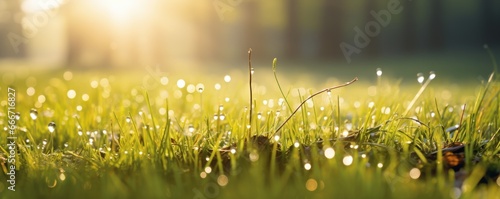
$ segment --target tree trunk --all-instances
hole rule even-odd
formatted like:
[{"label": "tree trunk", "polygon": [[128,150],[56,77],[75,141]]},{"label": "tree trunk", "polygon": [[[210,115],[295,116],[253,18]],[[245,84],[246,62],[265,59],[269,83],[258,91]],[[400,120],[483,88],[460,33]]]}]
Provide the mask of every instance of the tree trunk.
[{"label": "tree trunk", "polygon": [[343,25],[342,21],[343,17],[342,7],[344,4],[343,0],[339,0],[333,1],[329,0],[325,0],[322,10],[322,14],[321,18],[322,24],[320,35],[320,57],[323,59],[329,59],[339,57],[343,57],[343,53],[339,47],[339,45],[342,41]]}]

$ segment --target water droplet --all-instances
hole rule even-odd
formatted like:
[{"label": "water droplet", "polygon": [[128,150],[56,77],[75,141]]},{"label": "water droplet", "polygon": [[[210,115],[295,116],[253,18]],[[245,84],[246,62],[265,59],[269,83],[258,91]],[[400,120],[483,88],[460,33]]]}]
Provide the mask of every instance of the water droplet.
[{"label": "water droplet", "polygon": [[377,68],[376,71],[377,76],[380,77],[382,75],[382,71],[381,68]]},{"label": "water droplet", "polygon": [[223,114],[222,113],[219,117],[220,120],[225,120],[225,115]]},{"label": "water droplet", "polygon": [[235,148],[231,148],[230,152],[233,154],[237,153],[236,152],[236,149]]},{"label": "water droplet", "polygon": [[218,120],[218,115],[216,114],[214,114],[213,118],[215,119],[213,120]]},{"label": "water droplet", "polygon": [[83,133],[81,129],[78,129],[78,135],[81,136],[83,135]]},{"label": "water droplet", "polygon": [[126,122],[129,123],[131,122],[131,119],[128,115],[126,118]]},{"label": "water droplet", "polygon": [[345,127],[348,131],[352,129],[352,123],[348,120],[346,120],[345,123]]},{"label": "water droplet", "polygon": [[69,99],[74,99],[76,96],[76,91],[71,89],[69,91],[68,89],[67,96]]},{"label": "water droplet", "polygon": [[219,105],[219,110],[222,111],[224,110],[224,106],[223,105]]},{"label": "water droplet", "polygon": [[254,73],[254,68],[251,68],[251,75],[255,74]]},{"label": "water droplet", "polygon": [[183,79],[179,79],[177,82],[177,87],[180,88],[184,88],[186,84],[186,83]]},{"label": "water droplet", "polygon": [[331,90],[328,90],[327,93],[328,96],[331,96]]},{"label": "water droplet", "polygon": [[204,170],[206,173],[211,173],[212,172],[212,168],[210,167],[205,167]]},{"label": "water droplet", "polygon": [[259,112],[257,115],[257,117],[259,120],[262,119],[262,113]]},{"label": "water droplet", "polygon": [[30,141],[31,140],[27,139],[24,141],[28,144]]},{"label": "water droplet", "polygon": [[229,75],[225,75],[224,77],[224,81],[227,83],[229,83],[231,81],[231,77]]},{"label": "water droplet", "polygon": [[383,163],[378,163],[377,166],[378,168],[382,168],[383,167]]},{"label": "water droplet", "polygon": [[193,133],[195,130],[194,126],[193,125],[189,125],[188,129],[189,133]]},{"label": "water droplet", "polygon": [[45,145],[43,146],[47,145],[48,142],[45,138],[42,142],[42,145]]},{"label": "water droplet", "polygon": [[353,162],[353,157],[349,155],[347,157],[346,155],[343,159],[343,164],[346,166],[350,166]]},{"label": "water droplet", "polygon": [[275,135],[274,138],[274,139],[277,143],[280,139],[280,136],[279,135]]},{"label": "water droplet", "polygon": [[15,119],[18,120],[20,119],[20,113],[18,112],[16,113],[15,114]]},{"label": "water droplet", "polygon": [[56,126],[55,122],[50,122],[48,125],[48,129],[50,133],[53,133],[55,130]]},{"label": "water droplet", "polygon": [[227,182],[229,181],[227,176],[225,175],[220,175],[217,179],[217,183],[221,186],[225,186],[229,183]]},{"label": "water droplet", "polygon": [[318,184],[316,180],[311,178],[312,179],[308,179],[306,182],[306,186],[305,184],[307,190],[310,191],[315,191],[317,189],[318,185]]},{"label": "water droplet", "polygon": [[418,179],[420,177],[421,173],[421,171],[417,168],[412,168],[409,173],[409,174],[412,179]]},{"label": "water droplet", "polygon": [[31,109],[30,112],[30,116],[32,120],[36,120],[37,118],[38,113],[36,109]]},{"label": "water droplet", "polygon": [[300,143],[297,141],[294,142],[294,147],[297,148],[300,146]]},{"label": "water droplet", "polygon": [[435,75],[434,71],[430,71],[429,75],[429,79],[432,80],[436,77],[436,73]]},{"label": "water droplet", "polygon": [[312,167],[310,163],[305,163],[304,166],[305,171],[306,170],[310,170],[311,168]]},{"label": "water droplet", "polygon": [[64,143],[64,147],[67,148],[69,147],[69,144],[68,143]]},{"label": "water droplet", "polygon": [[329,159],[332,159],[335,155],[335,150],[333,148],[329,147],[330,148],[327,148],[324,152],[325,157]]},{"label": "water droplet", "polygon": [[417,81],[421,84],[424,82],[425,78],[422,73],[418,73],[417,76]]},{"label": "water droplet", "polygon": [[168,78],[166,77],[161,77],[160,81],[162,85],[167,85],[168,83]]},{"label": "water droplet", "polygon": [[204,85],[200,83],[196,85],[197,90],[200,94],[201,93],[204,91]]},{"label": "water droplet", "polygon": [[259,154],[257,152],[253,151],[249,154],[249,158],[252,162],[256,162],[259,158]]}]

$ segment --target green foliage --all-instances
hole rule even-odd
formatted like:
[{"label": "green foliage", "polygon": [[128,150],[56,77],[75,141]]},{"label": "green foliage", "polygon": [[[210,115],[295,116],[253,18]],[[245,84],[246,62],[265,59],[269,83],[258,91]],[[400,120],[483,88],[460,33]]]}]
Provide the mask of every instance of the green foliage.
[{"label": "green foliage", "polygon": [[[272,67],[275,82],[253,82],[253,111],[249,111],[245,75],[232,74],[232,80],[223,82],[221,77],[189,77],[186,88],[175,85],[176,75],[137,77],[137,73],[106,76],[102,73],[73,72],[73,78],[59,79],[61,73],[33,75],[37,82],[36,86],[26,86],[21,79],[14,83],[17,93],[16,111],[20,113],[17,129],[16,193],[7,190],[5,162],[0,177],[0,198],[190,198],[450,198],[459,193],[465,198],[496,197],[500,194],[498,175],[500,152],[499,136],[500,84],[494,77],[480,85],[463,85],[459,88],[431,84],[429,80],[421,86],[399,86],[396,80],[379,77],[376,85],[362,80],[346,88],[332,90],[332,85],[342,85],[337,80],[321,86],[325,90],[284,85],[277,80],[275,59]],[[470,176],[464,180],[457,177],[462,174],[447,167],[443,151],[452,142],[459,142],[465,145],[465,166],[461,171]],[[8,157],[7,139],[0,139],[0,157]],[[32,119],[29,112],[33,109],[38,110],[37,119]],[[48,125],[51,121],[56,124],[54,133],[49,132]],[[6,108],[2,108],[0,118],[6,120]],[[458,125],[457,131],[447,132],[446,128]],[[253,139],[247,139],[248,130],[251,126]],[[296,115],[287,119],[294,111],[293,107],[299,107]],[[192,89],[201,82],[205,89]],[[77,91],[76,97],[70,97],[69,90]],[[35,89],[34,95],[29,94],[28,87]],[[276,84],[279,92],[263,92],[263,90],[274,91]],[[248,127],[249,116],[254,119]],[[217,83],[221,89],[212,88]]]}]

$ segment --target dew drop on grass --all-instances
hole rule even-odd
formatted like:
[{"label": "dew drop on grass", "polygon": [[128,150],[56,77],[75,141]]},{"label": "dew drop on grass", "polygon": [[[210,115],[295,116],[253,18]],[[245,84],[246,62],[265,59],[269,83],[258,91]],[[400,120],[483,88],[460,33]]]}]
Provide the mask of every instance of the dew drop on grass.
[{"label": "dew drop on grass", "polygon": [[59,179],[62,181],[64,181],[66,178],[65,174],[63,173],[62,172],[59,176]]},{"label": "dew drop on grass", "polygon": [[235,148],[231,148],[230,152],[233,154],[237,153],[236,152],[236,149]]},{"label": "dew drop on grass", "polygon": [[167,77],[161,77],[160,81],[162,85],[167,85],[169,80],[168,79]]},{"label": "dew drop on grass", "polygon": [[348,131],[352,129],[352,123],[348,120],[346,120],[345,123],[345,127]]},{"label": "dew drop on grass", "polygon": [[217,179],[217,184],[218,182],[219,186],[226,186],[228,184],[229,180],[227,176],[225,175],[220,175]]},{"label": "dew drop on grass", "polygon": [[188,129],[189,133],[193,133],[195,130],[194,126],[193,125],[189,125]]},{"label": "dew drop on grass", "polygon": [[434,71],[430,71],[429,75],[429,79],[432,80],[436,77],[436,73],[435,75]]},{"label": "dew drop on grass", "polygon": [[203,171],[203,172],[200,173],[200,177],[203,179],[207,177],[207,173]]},{"label": "dew drop on grass", "polygon": [[347,137],[349,134],[348,130],[344,129],[344,131],[343,131],[341,136],[343,137]]},{"label": "dew drop on grass", "polygon": [[176,84],[178,88],[182,89],[183,88],[184,88],[186,84],[185,80],[181,79],[180,78],[177,82],[177,84]]},{"label": "dew drop on grass", "polygon": [[343,158],[343,164],[346,166],[350,166],[353,162],[353,157],[350,155],[346,156]]},{"label": "dew drop on grass", "polygon": [[200,83],[196,85],[196,90],[200,93],[202,93],[204,90],[204,85]]},{"label": "dew drop on grass", "polygon": [[37,118],[38,113],[36,109],[31,109],[30,112],[30,116],[32,120],[36,120]]},{"label": "dew drop on grass", "polygon": [[217,83],[214,85],[214,87],[216,90],[220,90],[221,88],[221,84]]},{"label": "dew drop on grass", "polygon": [[257,117],[259,120],[262,119],[262,113],[259,112],[257,115]]},{"label": "dew drop on grass", "polygon": [[67,148],[69,147],[69,144],[68,143],[64,143],[64,147]]},{"label": "dew drop on grass", "polygon": [[21,119],[19,118],[21,117],[19,112],[15,113],[15,119],[17,120]]},{"label": "dew drop on grass", "polygon": [[300,146],[300,143],[297,141],[294,142],[294,147],[297,148]]},{"label": "dew drop on grass", "polygon": [[224,76],[224,80],[227,84],[228,83],[231,81],[231,76],[227,75]]},{"label": "dew drop on grass", "polygon": [[252,151],[249,155],[249,159],[253,162],[255,162],[259,159],[259,155],[256,151]]},{"label": "dew drop on grass", "polygon": [[47,145],[48,142],[45,138],[42,142],[42,145],[45,145],[43,146]]},{"label": "dew drop on grass", "polygon": [[378,168],[382,168],[383,167],[383,163],[378,163],[377,166]]},{"label": "dew drop on grass", "polygon": [[69,91],[68,89],[67,96],[69,99],[74,99],[76,96],[76,91],[72,89],[70,89]]},{"label": "dew drop on grass", "polygon": [[305,163],[304,165],[304,169],[306,170],[310,170],[312,167],[313,166],[309,163]]},{"label": "dew drop on grass", "polygon": [[251,75],[255,74],[254,73],[254,68],[251,68]]},{"label": "dew drop on grass", "polygon": [[81,136],[83,135],[83,133],[81,129],[78,130],[78,135]]},{"label": "dew drop on grass", "polygon": [[422,73],[418,73],[417,76],[417,81],[421,84],[424,82],[425,78]]},{"label": "dew drop on grass", "polygon": [[29,144],[30,140],[28,139],[25,140],[26,144]]},{"label": "dew drop on grass", "polygon": [[310,191],[315,191],[317,189],[318,185],[318,184],[316,180],[311,178],[312,179],[308,179],[306,182],[306,186],[305,184],[307,190]]},{"label": "dew drop on grass", "polygon": [[218,115],[216,114],[214,114],[213,118],[214,120],[218,120]]},{"label": "dew drop on grass", "polygon": [[381,68],[377,68],[376,71],[377,76],[380,77],[382,75],[382,71]]},{"label": "dew drop on grass", "polygon": [[335,156],[335,152],[333,148],[329,147],[324,151],[324,154],[326,158],[331,159]]},{"label": "dew drop on grass", "polygon": [[410,178],[414,179],[418,179],[420,176],[421,175],[421,171],[417,168],[412,168],[409,173]]},{"label": "dew drop on grass", "polygon": [[209,174],[210,173],[212,172],[212,168],[210,167],[206,167],[205,166],[204,171]]},{"label": "dew drop on grass", "polygon": [[280,139],[280,136],[279,135],[275,135],[274,138],[274,139],[277,143]]},{"label": "dew drop on grass", "polygon": [[366,158],[366,154],[362,154],[361,156],[362,158]]},{"label": "dew drop on grass", "polygon": [[53,133],[55,130],[56,126],[55,122],[50,122],[48,125],[48,129],[50,133]]}]

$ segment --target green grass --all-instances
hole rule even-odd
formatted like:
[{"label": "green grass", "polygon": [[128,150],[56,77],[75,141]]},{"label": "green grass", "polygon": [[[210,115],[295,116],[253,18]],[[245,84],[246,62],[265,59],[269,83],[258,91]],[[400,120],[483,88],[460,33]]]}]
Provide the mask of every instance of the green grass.
[{"label": "green grass", "polygon": [[[8,111],[7,94],[9,85],[16,90],[15,112],[20,114],[16,124],[16,192],[9,191],[6,181],[9,164],[3,163],[0,178],[0,198],[277,198],[453,198],[453,193],[460,192],[461,198],[500,198],[500,181],[497,176],[500,166],[499,80],[495,77],[482,83],[453,86],[438,83],[439,73],[435,80],[420,84],[400,86],[398,80],[381,75],[375,83],[361,79],[346,87],[324,92],[309,100],[277,131],[304,99],[318,91],[347,82],[354,77],[324,80],[322,85],[300,80],[309,74],[290,77],[274,65],[274,73],[255,71],[252,84],[253,96],[249,97],[248,76],[244,71],[230,73],[231,81],[225,83],[223,75],[199,75],[105,71],[97,72],[80,71],[16,72],[8,71],[14,78],[4,78],[0,88],[1,96],[0,125],[3,130],[0,142],[0,155],[7,158]],[[465,144],[465,172],[469,174],[462,186],[455,186],[455,173],[444,166],[442,148],[453,141]],[[265,143],[255,144],[250,138],[255,135],[266,136]],[[444,129],[459,124],[459,129],[452,135]],[[422,173],[416,180],[410,177],[410,170]],[[187,85],[180,89],[176,84],[182,77]],[[430,159],[429,154],[437,151],[437,160]],[[52,121],[56,124],[52,134],[48,127]],[[30,111],[37,111],[36,119],[30,118]],[[69,91],[74,90],[77,94],[73,99]],[[478,184],[484,175],[491,177]],[[32,96],[28,91],[29,87],[35,90]]]}]

